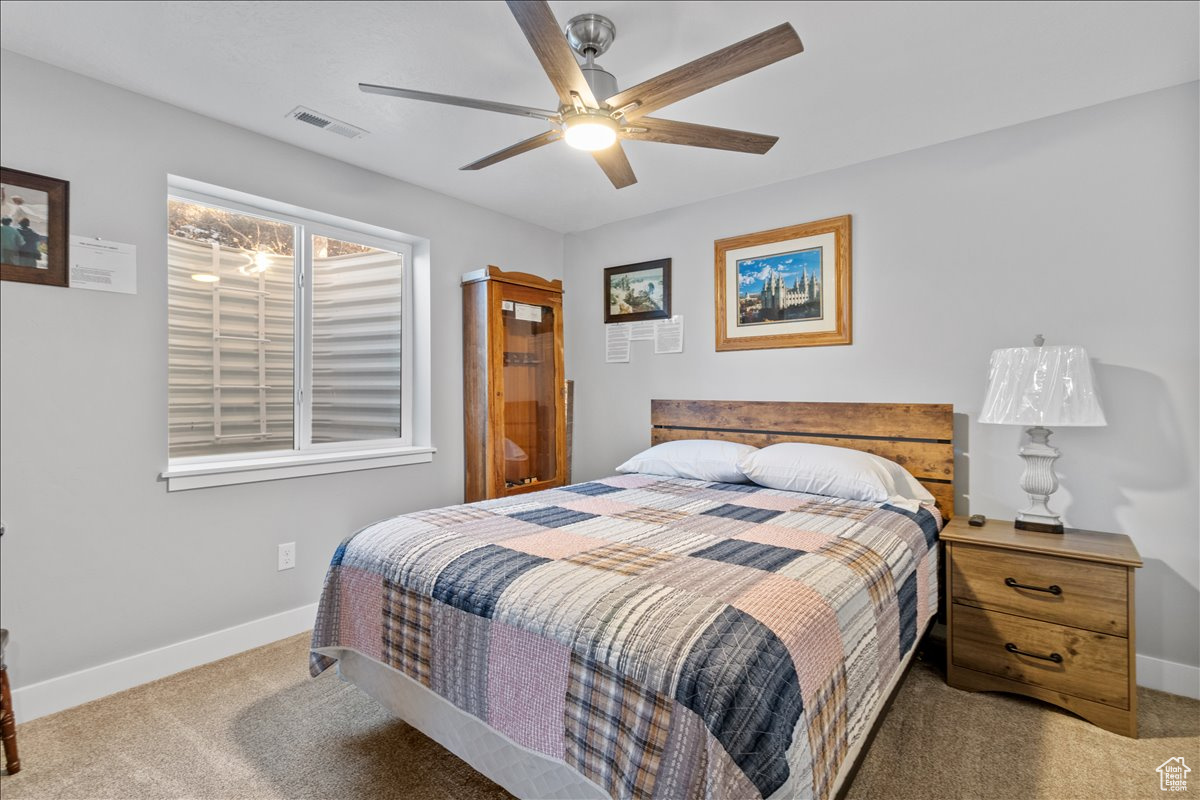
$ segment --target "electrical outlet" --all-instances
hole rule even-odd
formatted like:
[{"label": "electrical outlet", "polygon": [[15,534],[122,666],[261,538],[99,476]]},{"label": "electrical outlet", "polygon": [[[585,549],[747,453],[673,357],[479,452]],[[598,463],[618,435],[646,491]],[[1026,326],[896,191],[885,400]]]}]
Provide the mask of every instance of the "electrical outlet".
[{"label": "electrical outlet", "polygon": [[288,570],[295,567],[296,559],[296,546],[294,542],[278,545],[278,571]]}]

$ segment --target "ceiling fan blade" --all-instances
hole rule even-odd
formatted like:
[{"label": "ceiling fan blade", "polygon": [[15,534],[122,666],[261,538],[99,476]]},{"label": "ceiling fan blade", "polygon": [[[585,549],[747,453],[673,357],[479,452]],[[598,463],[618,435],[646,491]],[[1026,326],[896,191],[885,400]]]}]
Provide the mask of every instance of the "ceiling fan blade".
[{"label": "ceiling fan blade", "polygon": [[624,139],[683,145],[757,154],[766,154],[780,137],[717,127],[641,116],[633,125],[633,130],[624,130],[621,135]]},{"label": "ceiling fan blade", "polygon": [[594,151],[592,154],[598,164],[608,177],[616,189],[620,189],[636,183],[637,179],[619,141],[604,150]]},{"label": "ceiling fan blade", "polygon": [[627,120],[634,120],[665,106],[803,51],[803,44],[790,23],[785,23],[655,77],[607,98],[605,102],[616,110],[638,102],[636,107],[626,111],[624,115]]},{"label": "ceiling fan blade", "polygon": [[478,170],[515,156],[528,152],[555,141],[561,138],[561,132],[557,130],[551,130],[522,141],[496,152],[470,164],[460,167],[460,170]]},{"label": "ceiling fan blade", "polygon": [[587,108],[597,108],[598,104],[590,87],[587,83],[576,59],[548,4],[543,0],[507,0],[507,4],[554,87],[562,104],[573,107],[572,93],[576,94]]},{"label": "ceiling fan blade", "polygon": [[556,112],[516,105],[401,88],[363,83],[359,83],[359,89],[364,92],[432,102],[547,120],[558,120],[560,115]]}]

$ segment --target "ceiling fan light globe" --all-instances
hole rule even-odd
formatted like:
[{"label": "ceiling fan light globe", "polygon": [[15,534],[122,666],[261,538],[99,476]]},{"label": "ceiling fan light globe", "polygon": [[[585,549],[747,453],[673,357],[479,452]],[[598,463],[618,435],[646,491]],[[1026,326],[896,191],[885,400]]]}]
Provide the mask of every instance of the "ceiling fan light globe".
[{"label": "ceiling fan light globe", "polygon": [[615,121],[605,117],[585,117],[574,121],[568,120],[565,126],[564,137],[568,145],[574,148],[587,151],[598,151],[612,146],[617,141],[617,129]]}]

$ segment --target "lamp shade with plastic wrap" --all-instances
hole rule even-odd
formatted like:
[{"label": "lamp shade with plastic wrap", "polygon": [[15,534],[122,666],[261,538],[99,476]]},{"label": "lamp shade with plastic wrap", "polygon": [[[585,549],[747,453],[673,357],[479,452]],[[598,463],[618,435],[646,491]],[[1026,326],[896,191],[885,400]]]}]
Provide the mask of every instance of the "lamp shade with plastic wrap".
[{"label": "lamp shade with plastic wrap", "polygon": [[1097,395],[1093,373],[1086,350],[1079,346],[1034,346],[994,350],[991,357],[989,384],[979,421],[985,423],[1056,427],[1069,426],[1104,426],[1106,420]]}]

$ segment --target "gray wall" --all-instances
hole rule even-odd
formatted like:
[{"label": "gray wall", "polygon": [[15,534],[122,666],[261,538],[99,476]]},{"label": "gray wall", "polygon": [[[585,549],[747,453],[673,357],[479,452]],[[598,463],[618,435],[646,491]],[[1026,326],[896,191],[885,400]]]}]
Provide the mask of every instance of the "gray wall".
[{"label": "gray wall", "polygon": [[[8,655],[13,684],[18,687],[314,602],[336,543],[359,527],[395,513],[458,502],[463,498],[460,274],[492,263],[557,278],[561,273],[562,235],[292,147],[5,51],[0,139],[3,165],[71,180],[71,231],[138,245],[138,295],[132,296],[4,282],[0,285],[0,443],[0,513],[7,524],[0,576],[3,625],[14,632]],[[431,239],[433,444],[441,451],[427,464],[167,494],[157,475],[166,467],[167,358],[166,341],[165,198],[168,172]],[[276,544],[295,540],[299,563],[293,571],[276,572]]]},{"label": "gray wall", "polygon": [[[1038,332],[1050,343],[1084,344],[1093,358],[1110,426],[1056,430],[1062,486],[1053,502],[1072,526],[1129,533],[1147,563],[1137,576],[1138,652],[1184,664],[1200,665],[1198,531],[1198,287],[1197,84],[1193,83],[570,235],[566,241],[567,364],[576,384],[575,479],[598,477],[647,444],[650,398],[951,402],[957,411],[959,510],[1007,519],[1026,502],[1018,486],[1020,428],[977,424],[991,349],[1028,344]],[[713,240],[848,213],[853,215],[853,344],[849,346],[716,353],[714,347]],[[635,342],[631,364],[605,364],[601,290],[603,267],[666,257],[673,258],[673,311],[685,318],[685,353],[655,356],[650,342]]]},{"label": "gray wall", "polygon": [[[561,274],[563,238],[555,233],[4,52],[0,139],[3,164],[72,181],[72,232],[139,245],[139,292],[136,297],[0,282],[0,514],[8,525],[0,568],[0,608],[14,638],[7,656],[17,687],[314,602],[329,555],[344,534],[389,514],[460,501],[462,489],[459,273],[492,263],[554,277]],[[990,351],[1044,333],[1050,342],[1084,344],[1095,358],[1110,427],[1056,431],[1063,487],[1055,499],[1071,524],[1131,533],[1148,563],[1139,575],[1139,651],[1173,661],[1197,665],[1198,560],[1197,85],[1192,84],[577,234],[566,238],[567,370],[577,382],[576,478],[600,476],[646,443],[650,397],[953,402],[966,421],[959,425],[961,508],[1002,518],[1021,505],[1017,428],[975,425]],[[157,477],[166,462],[165,188],[168,172],[429,238],[432,255],[434,463],[169,494]],[[718,354],[713,350],[712,240],[842,213],[854,215],[854,342],[853,346]],[[602,267],[667,256],[674,258],[675,308],[688,323],[685,354],[654,356],[649,343],[635,343],[633,364],[604,365],[600,289]],[[276,573],[276,543],[298,542],[298,568]]]}]

